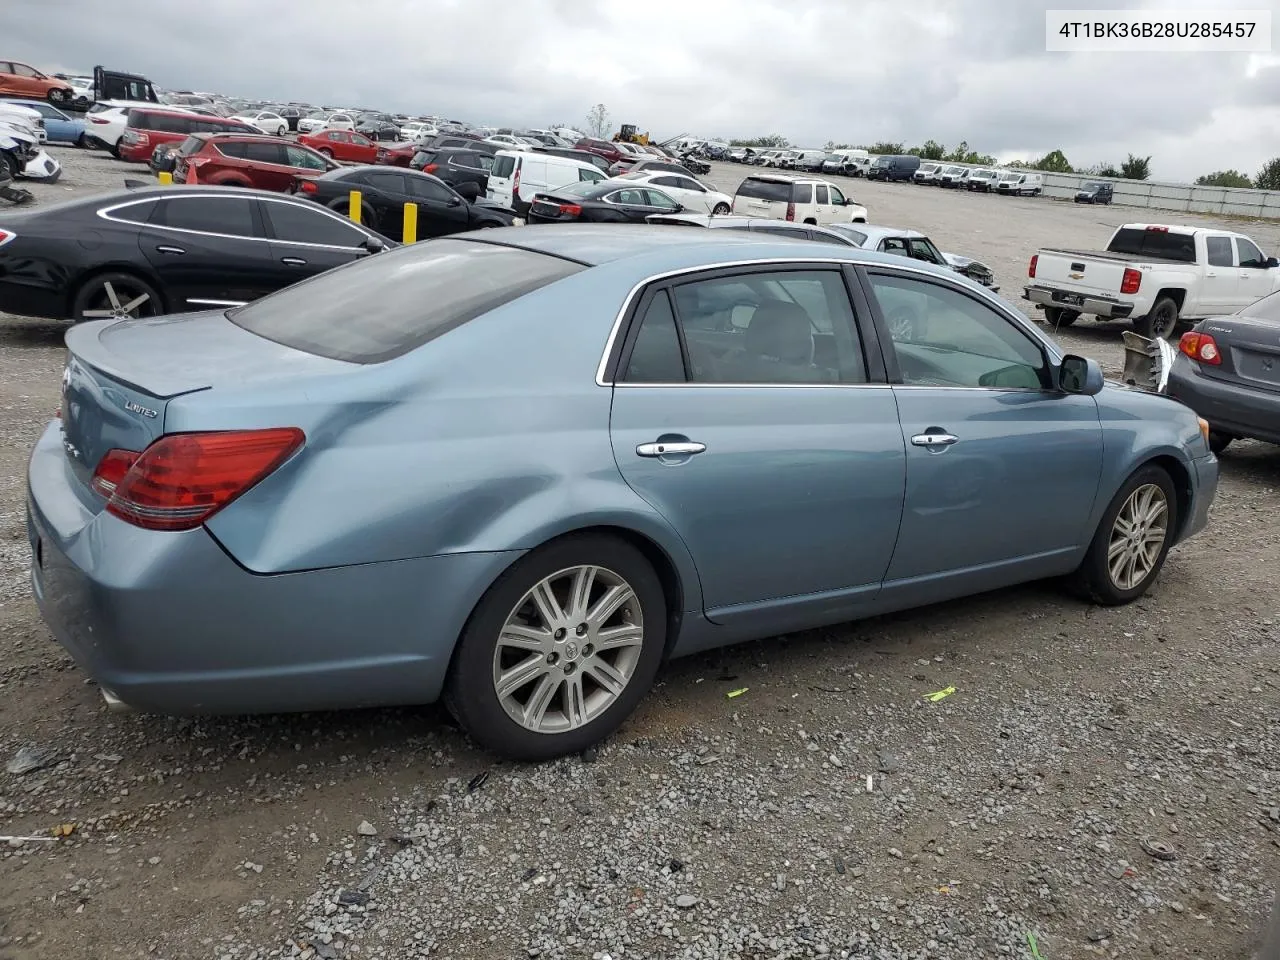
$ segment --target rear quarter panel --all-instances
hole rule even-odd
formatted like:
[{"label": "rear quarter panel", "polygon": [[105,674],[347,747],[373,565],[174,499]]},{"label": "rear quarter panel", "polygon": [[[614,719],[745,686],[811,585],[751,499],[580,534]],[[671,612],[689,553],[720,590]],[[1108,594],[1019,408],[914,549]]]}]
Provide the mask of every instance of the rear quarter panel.
[{"label": "rear quarter panel", "polygon": [[620,284],[607,264],[554,284],[447,333],[402,358],[323,381],[274,389],[194,394],[171,402],[166,430],[297,424],[308,434],[303,452],[209,521],[208,528],[240,563],[254,572],[273,573],[446,554],[529,549],[566,532],[598,525],[622,526],[650,538],[671,558],[682,582],[687,610],[702,607],[696,572],[682,542],[668,523],[624,483],[614,460],[609,434],[612,389],[594,384],[595,370],[629,284]]},{"label": "rear quarter panel", "polygon": [[[1119,488],[1132,473],[1145,464],[1163,457],[1177,465],[1173,470],[1176,485],[1181,489],[1188,483],[1195,483],[1196,472],[1192,461],[1209,455],[1209,450],[1200,433],[1196,414],[1188,407],[1169,397],[1109,384],[1096,398],[1103,432],[1104,456],[1098,496],[1091,521],[1091,529],[1095,529]],[[1179,521],[1186,519],[1185,510]]]}]

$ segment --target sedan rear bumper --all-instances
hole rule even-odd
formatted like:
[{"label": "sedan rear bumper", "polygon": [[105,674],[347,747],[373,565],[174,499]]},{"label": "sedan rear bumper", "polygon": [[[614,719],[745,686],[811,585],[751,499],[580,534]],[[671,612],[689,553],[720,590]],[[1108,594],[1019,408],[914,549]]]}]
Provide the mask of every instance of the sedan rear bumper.
[{"label": "sedan rear bumper", "polygon": [[439,696],[455,642],[480,595],[519,552],[458,554],[266,576],[254,574],[239,566],[204,528],[179,533],[142,530],[85,505],[66,466],[59,423],[54,422],[38,442],[28,469],[28,535],[33,551],[32,588],[39,608],[53,635],[113,699],[135,709],[166,713],[245,713],[329,709],[430,702]]},{"label": "sedan rear bumper", "polygon": [[1257,439],[1280,444],[1280,394],[1219,380],[1203,375],[1195,362],[1179,353],[1170,372],[1167,393],[1185,404],[1210,423],[1215,431],[1240,437]]},{"label": "sedan rear bumper", "polygon": [[[1130,317],[1134,308],[1133,304],[1107,298],[1061,290],[1041,285],[1031,285],[1024,288],[1024,299],[1043,306],[1062,308],[1102,318],[1122,319]],[[1081,302],[1074,302],[1069,298],[1079,297]]]}]

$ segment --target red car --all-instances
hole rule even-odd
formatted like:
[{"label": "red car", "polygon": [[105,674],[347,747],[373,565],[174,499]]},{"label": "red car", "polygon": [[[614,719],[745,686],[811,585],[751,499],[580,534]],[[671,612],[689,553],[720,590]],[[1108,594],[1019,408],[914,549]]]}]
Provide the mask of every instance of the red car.
[{"label": "red car", "polygon": [[415,142],[394,142],[380,145],[378,149],[375,162],[379,164],[409,167],[413,156],[422,148]]},{"label": "red car", "polygon": [[324,130],[319,132],[298,137],[298,142],[305,145],[330,158],[364,164],[371,164],[375,162],[379,148],[377,142],[355,132],[340,130]]},{"label": "red car", "polygon": [[259,134],[225,134],[192,134],[180,147],[175,158],[174,179],[180,183],[190,182],[193,172],[195,183],[248,187],[278,192],[294,191],[298,177],[314,177],[339,167],[333,161],[306,147],[285,139]]},{"label": "red car", "polygon": [[258,133],[256,129],[238,120],[156,108],[135,108],[128,112],[126,129],[119,142],[120,159],[137,163],[148,163],[157,147],[167,143],[180,143],[193,133]]},{"label": "red car", "polygon": [[611,163],[615,163],[624,157],[633,156],[628,152],[619,148],[618,144],[611,141],[594,138],[583,138],[575,144],[574,149],[587,151],[602,157]]}]

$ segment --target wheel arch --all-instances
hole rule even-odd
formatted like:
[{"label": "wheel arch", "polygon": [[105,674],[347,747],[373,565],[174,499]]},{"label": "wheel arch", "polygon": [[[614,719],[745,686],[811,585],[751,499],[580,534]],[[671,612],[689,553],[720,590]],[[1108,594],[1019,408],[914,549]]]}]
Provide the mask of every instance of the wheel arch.
[{"label": "wheel arch", "polygon": [[169,312],[169,304],[163,286],[153,271],[142,267],[134,262],[129,262],[98,264],[81,272],[68,283],[65,304],[66,315],[70,318],[76,300],[83,287],[95,278],[110,273],[128,274],[154,288],[160,300],[161,313]]},{"label": "wheel arch", "polygon": [[1187,291],[1183,288],[1160,288],[1152,302],[1152,306],[1162,298],[1168,297],[1174,301],[1178,309],[1179,313],[1181,313],[1185,300]]},{"label": "wheel arch", "polygon": [[1170,477],[1175,488],[1177,514],[1175,543],[1180,539],[1190,517],[1190,508],[1193,496],[1193,491],[1190,471],[1185,463],[1177,457],[1167,453],[1162,453],[1149,458],[1135,469],[1141,469],[1148,466],[1155,466],[1164,470]]},{"label": "wheel arch", "polygon": [[694,571],[693,583],[688,580],[689,571],[681,570],[686,561],[691,567],[691,560],[677,559],[670,550],[649,533],[640,531],[636,525],[610,520],[596,520],[570,525],[533,546],[522,550],[505,566],[496,573],[476,598],[453,645],[446,674],[451,673],[461,645],[459,641],[480,610],[485,599],[494,586],[519,563],[535,551],[569,538],[593,535],[610,537],[628,544],[641,553],[658,577],[667,607],[667,634],[664,645],[663,660],[669,657],[677,642],[686,610],[694,601],[701,608],[701,590]]}]

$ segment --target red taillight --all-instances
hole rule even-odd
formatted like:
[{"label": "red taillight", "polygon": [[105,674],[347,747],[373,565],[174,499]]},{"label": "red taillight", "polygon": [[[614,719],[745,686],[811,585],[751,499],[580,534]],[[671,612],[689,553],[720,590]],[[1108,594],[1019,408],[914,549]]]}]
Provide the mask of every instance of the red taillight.
[{"label": "red taillight", "polygon": [[519,192],[521,169],[521,164],[519,159],[517,159],[517,164],[513,180],[512,193],[513,200],[519,200]]},{"label": "red taillight", "polygon": [[89,119],[91,123],[102,125],[105,125],[109,123],[109,120],[107,119],[94,116],[90,116]]},{"label": "red taillight", "polygon": [[299,188],[300,192],[313,193],[317,192],[318,188],[314,182],[310,180],[304,180],[299,183]]},{"label": "red taillight", "polygon": [[1221,354],[1214,338],[1208,334],[1189,332],[1183,335],[1179,342],[1179,348],[1181,352],[1190,358],[1198,362],[1213,365],[1221,365]]},{"label": "red taillight", "polygon": [[92,487],[107,499],[106,511],[136,526],[153,530],[175,531],[193,529],[275,470],[305,441],[304,433],[295,427],[258,430],[176,434],[160,437],[142,453],[113,449],[102,458],[93,476]]},{"label": "red taillight", "polygon": [[0,229],[0,246],[2,246],[16,238],[16,234],[10,231]]},{"label": "red taillight", "polygon": [[1137,293],[1141,285],[1142,275],[1139,270],[1131,268],[1125,268],[1120,289],[1121,294],[1131,295]]},{"label": "red taillight", "polygon": [[560,215],[576,217],[581,215],[582,209],[580,205],[572,204],[558,204],[558,211]]},{"label": "red taillight", "polygon": [[1038,254],[1034,254],[1030,259],[1028,270],[1028,278],[1036,278],[1036,273],[1038,261]]},{"label": "red taillight", "polygon": [[439,165],[436,163],[429,163],[423,168],[423,172],[430,174],[434,174],[439,168]]},{"label": "red taillight", "polygon": [[785,219],[788,221],[794,221],[795,217],[795,206],[794,202],[788,202]]},{"label": "red taillight", "polygon": [[1163,226],[1152,225],[1145,228],[1149,232],[1169,232],[1169,227]]}]

